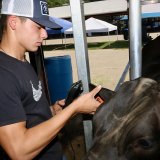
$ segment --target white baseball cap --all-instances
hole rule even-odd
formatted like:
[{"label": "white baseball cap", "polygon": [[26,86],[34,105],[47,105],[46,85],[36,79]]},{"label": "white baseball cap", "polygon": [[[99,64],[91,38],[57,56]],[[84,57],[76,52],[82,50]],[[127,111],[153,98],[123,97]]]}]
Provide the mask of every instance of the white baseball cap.
[{"label": "white baseball cap", "polygon": [[1,14],[12,15],[13,15],[19,16],[26,17],[39,24],[46,27],[56,29],[61,29],[62,27],[55,22],[51,21],[50,22],[49,15],[48,5],[46,1],[47,0],[3,0],[2,3],[2,5]]}]

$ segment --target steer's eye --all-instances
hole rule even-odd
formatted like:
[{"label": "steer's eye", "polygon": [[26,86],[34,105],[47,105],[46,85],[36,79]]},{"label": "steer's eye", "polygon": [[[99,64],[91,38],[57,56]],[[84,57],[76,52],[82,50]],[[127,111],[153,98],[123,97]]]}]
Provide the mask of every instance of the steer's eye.
[{"label": "steer's eye", "polygon": [[138,143],[142,148],[146,149],[150,149],[153,145],[152,140],[150,139],[140,139],[139,138]]}]

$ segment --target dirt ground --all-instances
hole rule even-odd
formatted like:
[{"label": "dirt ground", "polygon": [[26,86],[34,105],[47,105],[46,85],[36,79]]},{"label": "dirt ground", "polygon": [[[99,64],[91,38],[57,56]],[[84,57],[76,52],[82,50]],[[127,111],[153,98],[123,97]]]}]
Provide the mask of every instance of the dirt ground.
[{"label": "dirt ground", "polygon": [[[90,70],[91,82],[98,85],[99,84],[100,84],[104,87],[106,87],[110,89],[114,89],[118,82],[126,65],[128,62],[128,49],[115,50],[111,49],[105,49],[103,50],[90,50],[88,51],[89,61]],[[46,52],[45,55],[46,57],[55,56],[70,55],[71,57],[72,68],[73,76],[73,80],[76,81],[78,80],[77,71],[76,60],[75,55],[75,51],[70,50],[68,51],[60,51]]]}]

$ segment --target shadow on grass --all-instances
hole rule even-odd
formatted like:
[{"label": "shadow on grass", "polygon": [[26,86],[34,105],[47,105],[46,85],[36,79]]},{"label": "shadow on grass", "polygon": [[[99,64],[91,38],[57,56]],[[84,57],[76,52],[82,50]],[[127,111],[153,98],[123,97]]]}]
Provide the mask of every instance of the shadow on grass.
[{"label": "shadow on grass", "polygon": [[[129,42],[127,41],[113,41],[115,42],[109,41],[111,42],[100,42],[88,43],[88,49],[122,49],[129,48]],[[52,45],[44,45],[43,47],[45,51],[60,50],[74,49],[74,44],[58,44],[54,45],[54,44]]]}]

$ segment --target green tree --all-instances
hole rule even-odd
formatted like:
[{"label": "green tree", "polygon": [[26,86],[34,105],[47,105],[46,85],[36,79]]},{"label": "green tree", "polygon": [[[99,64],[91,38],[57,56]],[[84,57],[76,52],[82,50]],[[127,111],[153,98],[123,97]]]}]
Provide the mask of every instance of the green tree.
[{"label": "green tree", "polygon": [[[69,0],[48,0],[48,4],[50,8],[53,7],[57,7],[62,6],[66,4],[67,5],[69,5]],[[83,0],[85,3],[88,2],[101,1],[99,0]]]},{"label": "green tree", "polygon": [[48,0],[48,3],[49,7],[54,7],[63,6],[65,4],[69,4],[69,0]]}]

